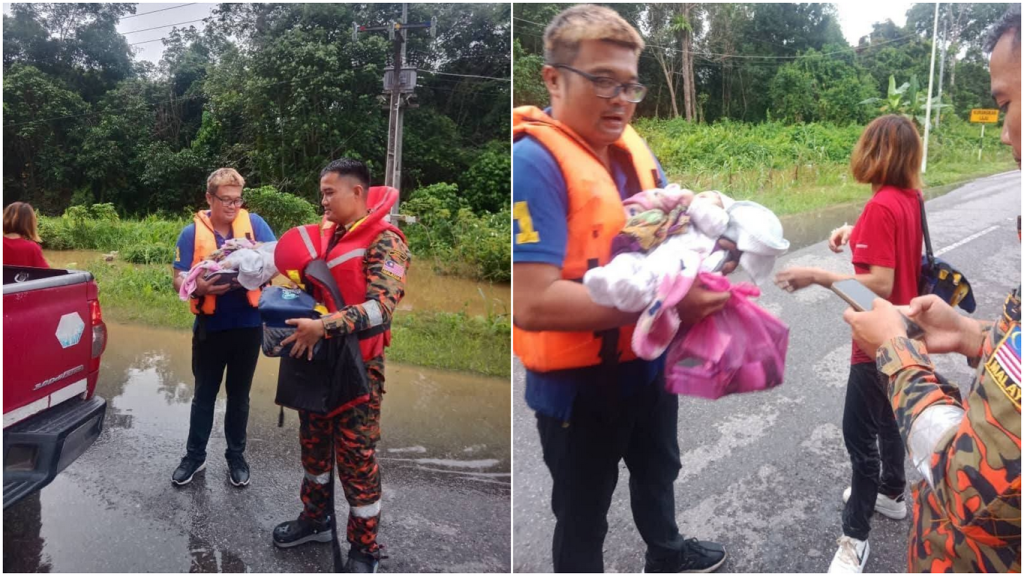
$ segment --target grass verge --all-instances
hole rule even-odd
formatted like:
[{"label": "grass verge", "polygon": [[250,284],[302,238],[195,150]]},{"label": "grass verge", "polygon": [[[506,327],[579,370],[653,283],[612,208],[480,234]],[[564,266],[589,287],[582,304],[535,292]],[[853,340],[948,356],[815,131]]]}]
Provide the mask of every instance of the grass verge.
[{"label": "grass verge", "polygon": [[[511,342],[511,326],[507,315],[474,316],[464,313],[426,312],[398,312],[393,319],[393,340],[388,352],[389,360],[441,369],[472,372],[490,376],[509,377]],[[194,318],[185,302],[181,301],[171,287],[170,265],[131,264],[119,261],[107,262],[98,254],[72,262],[61,262],[61,266],[91,271],[100,287],[100,299],[105,320],[190,330]]]},{"label": "grass verge", "polygon": [[[724,121],[713,125],[696,125],[680,120],[640,119],[635,124],[662,163],[669,180],[696,191],[719,190],[736,199],[747,199],[761,203],[779,215],[796,214],[854,201],[865,201],[870,195],[869,187],[854,181],[849,170],[850,154],[864,126],[834,126],[825,124],[785,125],[778,123],[748,124]],[[999,142],[999,129],[993,128],[986,132],[980,158],[978,152],[980,127],[952,118],[930,136],[928,172],[921,176],[928,190],[1015,169],[1009,150]]]}]

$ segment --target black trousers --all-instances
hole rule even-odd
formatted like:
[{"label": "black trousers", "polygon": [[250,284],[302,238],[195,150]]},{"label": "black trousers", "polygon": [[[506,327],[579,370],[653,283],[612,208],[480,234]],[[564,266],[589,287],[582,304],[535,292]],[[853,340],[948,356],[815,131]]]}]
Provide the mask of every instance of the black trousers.
[{"label": "black trousers", "polygon": [[676,523],[673,484],[681,467],[677,436],[678,397],[665,392],[663,376],[625,400],[619,397],[617,384],[589,383],[576,397],[570,423],[538,414],[537,419],[544,460],[553,478],[552,508],[556,517],[553,545],[553,563],[555,572],[603,572],[603,544],[608,528],[606,517],[617,480],[620,460],[624,460],[630,472],[629,486],[632,512],[637,527],[648,548],[648,558],[657,561],[677,555],[684,545]]},{"label": "black trousers", "polygon": [[227,404],[225,420],[226,457],[241,455],[245,450],[250,391],[261,345],[262,328],[256,327],[213,332],[207,332],[201,328],[194,333],[192,347],[192,367],[195,380],[195,390],[191,406],[190,426],[186,449],[189,457],[205,461],[207,444],[213,427],[215,403],[226,369],[227,373],[226,382]]},{"label": "black trousers", "polygon": [[859,363],[851,366],[843,418],[843,431],[845,444],[851,459],[852,469],[851,495],[844,508],[842,516],[844,534],[860,540],[867,539],[877,494],[883,494],[894,498],[904,493],[906,483],[904,469],[905,448],[886,392],[887,383],[883,375],[879,373],[874,363]]}]

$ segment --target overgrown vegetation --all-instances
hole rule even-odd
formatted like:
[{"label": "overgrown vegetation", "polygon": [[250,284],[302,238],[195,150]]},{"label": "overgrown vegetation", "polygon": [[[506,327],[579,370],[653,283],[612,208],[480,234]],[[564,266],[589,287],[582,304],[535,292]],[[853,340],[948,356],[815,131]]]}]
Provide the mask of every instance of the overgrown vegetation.
[{"label": "overgrown vegetation", "polygon": [[[640,117],[681,118],[691,122],[712,123],[725,119],[756,123],[765,121],[822,122],[839,125],[863,124],[879,113],[876,107],[859,105],[865,100],[886,95],[890,74],[901,84],[916,76],[925,87],[929,73],[934,3],[915,3],[908,8],[905,27],[888,20],[874,23],[871,33],[853,43],[844,38],[834,3],[617,3],[608,5],[642,32],[647,44],[639,60],[639,81],[649,87],[648,95],[636,109]],[[984,33],[1011,5],[1004,3],[942,3],[939,8],[940,27],[947,41],[947,50],[937,50],[946,58],[940,91],[948,113],[966,119],[971,108],[996,108],[990,94],[986,59],[982,51]],[[542,63],[544,28],[567,4],[518,3],[513,6],[515,37],[514,48],[514,104],[547,105],[547,93],[539,73]],[[936,60],[936,81],[941,66]]]},{"label": "overgrown vegetation", "polygon": [[[418,223],[405,228],[411,251],[419,257],[419,262],[429,263],[436,272],[486,280],[506,282],[511,280],[511,218],[507,209],[496,213],[476,212],[470,209],[464,196],[459,194],[459,186],[452,184],[437,184],[417,191],[402,207],[402,213],[416,216]],[[505,199],[509,197],[506,183]]]},{"label": "overgrown vegetation", "polygon": [[[398,312],[393,317],[393,346],[388,350],[389,360],[452,370],[466,371],[495,376],[509,376],[510,320],[507,314],[491,313],[482,317],[463,313],[431,312]],[[182,302],[172,287],[170,267],[167,263],[135,265],[119,261],[107,262],[98,253],[80,254],[81,259],[75,262],[60,262],[61,265],[89,271],[96,277],[105,319],[109,321],[139,323],[151,326],[190,329],[194,319],[186,303]]]},{"label": "overgrown vegetation", "polygon": [[[681,119],[666,120],[640,119],[635,123],[661,162],[670,181],[695,190],[717,189],[739,199],[752,199],[767,206],[778,214],[797,213],[866,197],[867,186],[854,182],[848,166],[851,151],[864,128],[858,125],[838,126],[826,124],[786,124],[779,122],[752,124],[724,120],[711,125],[689,123]],[[930,137],[928,170],[923,179],[927,187],[939,186],[1016,168],[1007,148],[1000,144],[997,130],[987,130],[980,161],[978,155],[980,128],[951,115]]]},{"label": "overgrown vegetation", "polygon": [[[157,65],[136,58],[130,39],[116,31],[120,20],[137,12],[135,3],[15,3],[3,17],[4,201],[29,201],[44,214],[59,215],[72,204],[112,203],[119,215],[138,218],[155,213],[174,216],[202,204],[206,176],[217,167],[237,168],[255,191],[271,185],[282,194],[316,202],[320,170],[331,160],[344,155],[366,161],[376,184],[383,180],[389,112],[378,100],[392,50],[386,34],[367,32],[352,39],[353,22],[373,26],[393,21],[402,13],[398,4],[216,4],[203,25],[165,29],[163,56]],[[495,202],[499,189],[478,187],[474,182],[493,179],[497,149],[507,149],[510,60],[510,9],[508,4],[410,4],[409,21],[428,21],[434,15],[441,24],[436,35],[409,33],[405,62],[419,69],[415,103],[405,114],[401,189],[406,196],[420,186],[456,181],[474,209],[493,212],[503,207]]]},{"label": "overgrown vegetation", "polygon": [[[506,209],[492,214],[485,209],[475,211],[470,208],[470,198],[460,194],[456,184],[438,184],[418,190],[412,199],[402,205],[402,211],[417,218],[417,222],[403,226],[416,261],[429,265],[438,273],[494,282],[510,281],[510,215]],[[117,251],[120,258],[132,263],[169,265],[173,260],[176,241],[181,231],[190,221],[184,218],[166,219],[153,215],[137,220],[120,218],[110,203],[88,206],[72,206],[60,217],[39,216],[40,232],[44,248],[55,250],[99,250],[105,252]],[[244,190],[247,208],[265,219],[277,235],[297,225],[319,222],[320,218],[312,204],[300,198],[279,192],[270,186]],[[475,197],[485,208],[494,205],[496,199]],[[498,193],[509,197],[507,176],[503,190],[497,185]],[[500,166],[492,172],[495,179],[501,170]]]}]

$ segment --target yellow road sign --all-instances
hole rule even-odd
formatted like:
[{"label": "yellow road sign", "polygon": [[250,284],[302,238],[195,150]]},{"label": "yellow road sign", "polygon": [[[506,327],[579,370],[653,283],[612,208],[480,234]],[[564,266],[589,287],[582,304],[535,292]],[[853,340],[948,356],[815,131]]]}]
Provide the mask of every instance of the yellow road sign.
[{"label": "yellow road sign", "polygon": [[971,109],[970,122],[972,123],[997,123],[999,112],[997,109]]}]

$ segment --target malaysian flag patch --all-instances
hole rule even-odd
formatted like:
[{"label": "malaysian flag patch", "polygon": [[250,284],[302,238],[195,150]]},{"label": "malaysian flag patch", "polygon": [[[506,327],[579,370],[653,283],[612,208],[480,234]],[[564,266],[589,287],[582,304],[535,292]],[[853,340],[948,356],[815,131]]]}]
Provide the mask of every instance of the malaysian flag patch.
[{"label": "malaysian flag patch", "polygon": [[989,375],[1019,409],[1020,406],[1021,392],[1020,384],[1021,378],[1021,330],[1018,323],[1006,334],[1001,343],[997,346],[985,367]]},{"label": "malaysian flag patch", "polygon": [[399,264],[394,260],[388,257],[385,261],[382,271],[382,273],[397,280],[403,280],[406,271],[405,266]]}]

